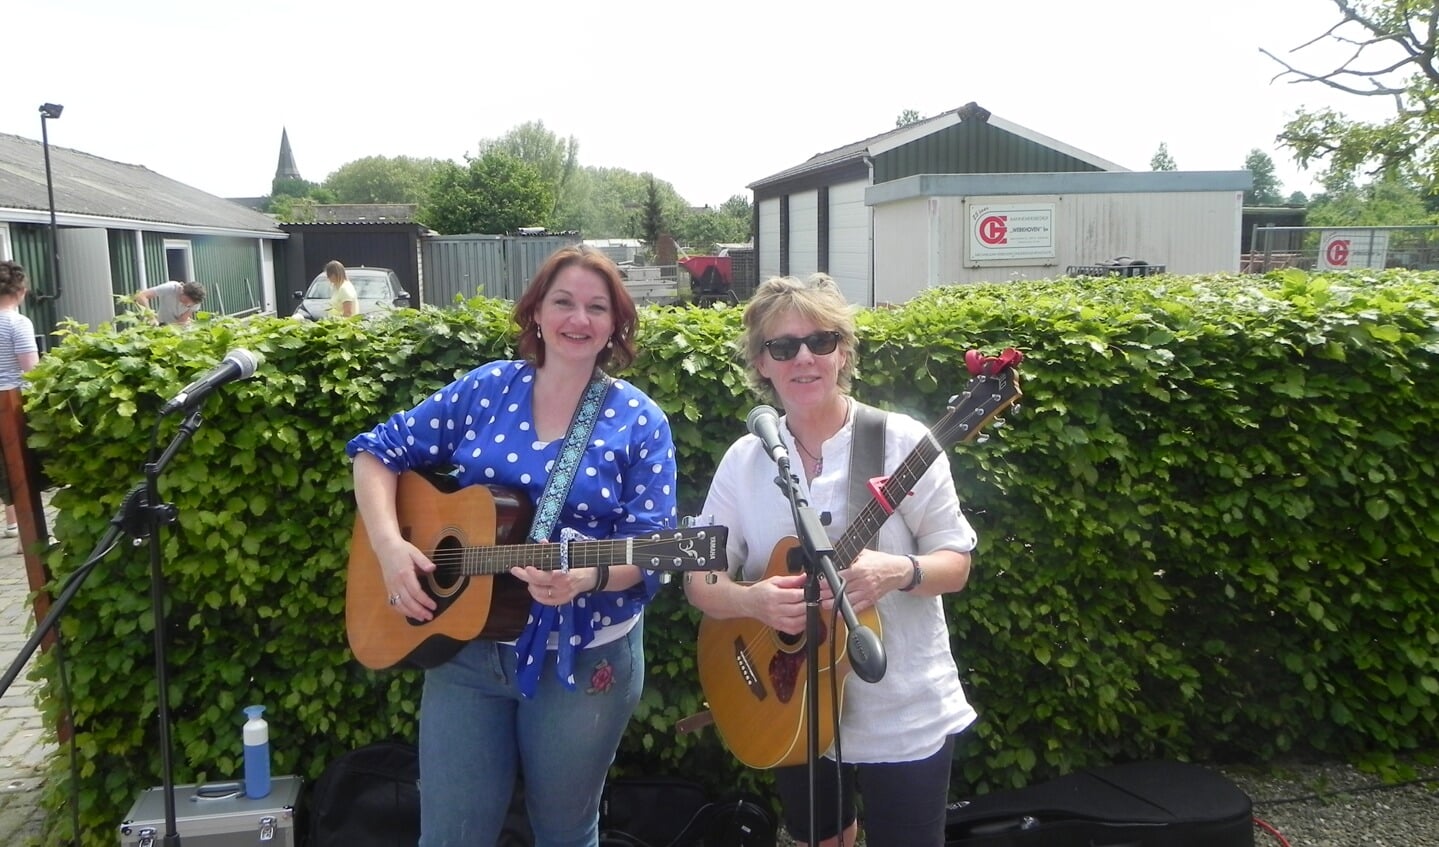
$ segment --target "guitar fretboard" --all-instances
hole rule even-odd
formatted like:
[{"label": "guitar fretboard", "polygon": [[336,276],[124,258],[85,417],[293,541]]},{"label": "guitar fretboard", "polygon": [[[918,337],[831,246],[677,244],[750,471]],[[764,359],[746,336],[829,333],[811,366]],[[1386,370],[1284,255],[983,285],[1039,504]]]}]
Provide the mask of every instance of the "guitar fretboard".
[{"label": "guitar fretboard", "polygon": [[430,557],[446,575],[479,576],[505,574],[513,567],[532,566],[542,570],[558,570],[562,568],[562,558],[567,558],[567,566],[572,569],[628,564],[655,570],[668,571],[705,570],[723,551],[722,533],[700,531],[692,537],[635,537],[540,544],[439,548]]}]

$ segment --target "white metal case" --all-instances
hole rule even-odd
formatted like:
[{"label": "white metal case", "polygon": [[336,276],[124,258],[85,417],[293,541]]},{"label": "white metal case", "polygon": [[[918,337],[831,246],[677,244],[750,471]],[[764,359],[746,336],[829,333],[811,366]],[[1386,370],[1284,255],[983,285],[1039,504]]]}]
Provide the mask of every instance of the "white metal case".
[{"label": "white metal case", "polygon": [[[252,799],[244,796],[242,781],[174,786],[176,831],[185,847],[296,847],[296,816],[302,782],[298,776],[280,776],[273,779],[271,793],[264,798]],[[163,786],[143,790],[119,827],[119,847],[155,847],[165,842],[165,804]]]}]

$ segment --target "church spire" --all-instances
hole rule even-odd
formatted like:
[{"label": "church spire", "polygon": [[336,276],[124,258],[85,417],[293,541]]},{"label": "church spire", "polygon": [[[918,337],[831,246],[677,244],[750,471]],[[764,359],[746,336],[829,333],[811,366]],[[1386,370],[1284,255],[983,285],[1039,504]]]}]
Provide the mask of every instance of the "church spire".
[{"label": "church spire", "polygon": [[286,129],[282,127],[282,134],[277,169],[274,180],[300,180],[301,176],[292,153]]}]

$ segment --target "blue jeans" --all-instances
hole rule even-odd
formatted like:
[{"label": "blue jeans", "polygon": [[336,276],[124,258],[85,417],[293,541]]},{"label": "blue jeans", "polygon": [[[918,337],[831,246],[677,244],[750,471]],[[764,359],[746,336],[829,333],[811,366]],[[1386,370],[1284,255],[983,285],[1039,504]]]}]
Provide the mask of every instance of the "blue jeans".
[{"label": "blue jeans", "polygon": [[580,652],[575,661],[576,690],[567,690],[554,674],[555,651],[549,651],[535,698],[525,700],[517,690],[514,646],[485,640],[470,642],[451,660],[426,672],[420,714],[421,847],[488,847],[495,843],[505,819],[518,771],[524,775],[526,804],[537,847],[592,847],[598,843],[598,812],[606,774],[644,684],[644,659],[641,621],[622,639]]}]

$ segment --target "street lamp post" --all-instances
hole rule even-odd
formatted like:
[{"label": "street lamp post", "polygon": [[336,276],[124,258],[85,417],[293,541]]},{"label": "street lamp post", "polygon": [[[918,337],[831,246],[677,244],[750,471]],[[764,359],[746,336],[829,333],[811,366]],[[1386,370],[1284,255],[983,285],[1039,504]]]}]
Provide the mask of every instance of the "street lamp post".
[{"label": "street lamp post", "polygon": [[56,212],[48,137],[48,120],[60,118],[64,106],[59,104],[45,103],[39,107],[41,119],[44,160],[49,212],[49,260],[50,282],[47,293],[37,293],[37,299],[45,300],[57,297],[61,289],[59,271],[59,250],[57,234]]}]

